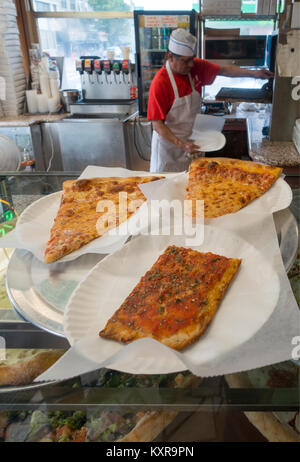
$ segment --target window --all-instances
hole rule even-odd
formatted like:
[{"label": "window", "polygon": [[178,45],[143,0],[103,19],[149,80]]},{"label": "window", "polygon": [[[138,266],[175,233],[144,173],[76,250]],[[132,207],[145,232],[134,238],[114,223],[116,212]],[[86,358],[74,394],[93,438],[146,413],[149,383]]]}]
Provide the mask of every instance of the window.
[{"label": "window", "polygon": [[[49,0],[45,1],[32,0],[33,7],[36,12],[40,12],[42,17],[37,18],[41,46],[43,51],[47,52],[52,56],[59,56],[64,57],[64,74],[63,87],[80,88],[80,77],[75,68],[75,60],[81,56],[94,55],[105,59],[108,49],[114,48],[116,59],[121,58],[121,46],[130,46],[131,51],[130,56],[131,61],[135,62],[135,42],[134,35],[133,10],[146,10],[169,11],[176,10],[185,11],[193,9],[199,11],[200,1],[190,0],[140,0]],[[273,21],[227,21],[206,21],[206,27],[219,28],[240,28],[241,34],[262,35],[271,33],[273,29]],[[252,13],[256,11],[257,0],[242,0],[242,12],[247,13]],[[69,12],[84,13],[85,17],[59,17],[60,12]],[[99,17],[100,12],[118,12],[116,17],[112,18]],[[45,12],[49,12],[49,17],[45,17]]]},{"label": "window", "polygon": [[51,6],[49,2],[36,1],[35,4],[36,2],[36,7],[38,10],[39,11],[43,12],[48,11],[50,10],[50,6]]},{"label": "window", "polygon": [[134,36],[133,19],[122,18],[118,19],[100,19],[38,18],[38,26],[42,50],[48,53],[52,56],[64,56],[64,65],[63,88],[81,88],[80,77],[75,67],[75,61],[82,56],[98,56],[105,59],[108,48],[114,50],[116,59],[122,58],[121,47],[130,45],[131,51],[131,60],[134,61],[134,53],[135,47]]},{"label": "window", "polygon": [[57,11],[74,11],[78,12],[109,11],[123,11],[144,10],[170,11],[173,10],[189,10],[194,9],[199,12],[199,1],[191,0],[185,0],[185,3],[181,0],[104,0],[47,0],[48,5],[48,9],[41,9],[40,3],[45,3],[37,0],[33,0],[33,4],[34,10],[38,12],[53,11],[50,6],[54,5],[57,7]]}]

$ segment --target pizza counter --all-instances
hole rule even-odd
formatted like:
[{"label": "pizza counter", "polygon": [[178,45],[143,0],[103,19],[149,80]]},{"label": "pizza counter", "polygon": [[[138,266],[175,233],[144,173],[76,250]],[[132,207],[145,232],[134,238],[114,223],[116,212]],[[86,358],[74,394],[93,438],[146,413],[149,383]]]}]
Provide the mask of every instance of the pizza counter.
[{"label": "pizza counter", "polygon": [[[124,373],[104,368],[65,380],[59,380],[53,383],[34,383],[34,379],[53,364],[68,350],[70,345],[62,333],[53,334],[53,325],[43,326],[43,317],[50,308],[53,315],[61,317],[68,300],[88,266],[81,266],[78,276],[75,271],[66,279],[62,271],[47,270],[39,264],[34,266],[28,252],[17,249],[1,249],[0,270],[1,274],[0,313],[0,387],[0,440],[5,441],[210,441],[231,441],[233,437],[243,441],[296,441],[299,437],[299,424],[297,415],[299,408],[299,366],[296,362],[288,361],[247,372],[201,378],[187,371],[149,375]],[[1,199],[7,204],[5,219],[1,222],[2,236],[14,228],[16,219],[30,204],[62,189],[62,185],[65,180],[77,178],[80,172],[19,174],[1,175]],[[289,210],[282,215],[277,224],[278,240],[294,294],[299,304],[299,254],[297,259],[299,211],[299,190],[293,190],[294,198]],[[35,313],[31,316],[29,309],[30,302],[35,304]],[[11,277],[15,280],[18,273],[19,278],[12,290],[10,283]],[[269,417],[268,424],[271,430],[267,430],[262,423]],[[273,427],[283,429],[274,436]],[[5,359],[1,348],[7,347]],[[36,307],[40,310],[41,318],[36,315]],[[232,433],[227,429],[230,422]],[[294,246],[286,246],[287,241]]]}]

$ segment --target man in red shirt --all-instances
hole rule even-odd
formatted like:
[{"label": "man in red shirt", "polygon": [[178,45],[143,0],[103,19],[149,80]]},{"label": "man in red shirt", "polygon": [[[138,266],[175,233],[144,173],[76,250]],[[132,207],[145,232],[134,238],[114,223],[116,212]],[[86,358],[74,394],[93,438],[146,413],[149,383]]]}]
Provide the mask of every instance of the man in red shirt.
[{"label": "man in red shirt", "polygon": [[221,75],[229,77],[250,77],[262,79],[268,79],[274,75],[266,69],[254,70],[245,69],[232,65],[220,66],[195,57],[196,38],[186,30],[180,28],[173,31],[170,38],[166,65],[159,70],[152,81],[149,94],[148,109],[148,120],[152,121],[153,131],[150,168],[151,172],[175,171],[182,171],[187,169],[190,161],[186,153],[191,154],[199,152],[199,146],[189,141],[196,115],[199,110],[201,102],[201,91],[202,87],[213,83],[217,75]]}]

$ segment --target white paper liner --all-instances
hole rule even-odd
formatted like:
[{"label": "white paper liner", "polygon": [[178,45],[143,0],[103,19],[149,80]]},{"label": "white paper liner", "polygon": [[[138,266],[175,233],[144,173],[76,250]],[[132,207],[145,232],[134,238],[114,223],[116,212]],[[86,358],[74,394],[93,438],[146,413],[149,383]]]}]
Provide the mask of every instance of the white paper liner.
[{"label": "white paper liner", "polygon": [[[255,213],[264,214],[271,214],[277,211],[285,209],[291,204],[293,197],[292,191],[288,183],[284,180],[284,176],[280,176],[266,192],[260,197],[250,202],[247,206],[232,214],[228,214],[228,216],[233,216],[242,215],[246,213],[255,214]],[[170,179],[158,189],[152,183],[141,185],[140,188],[145,195],[148,201],[154,199],[168,199],[169,201],[177,199],[183,202],[185,198],[186,188],[188,184],[188,173],[182,173]],[[217,218],[207,219],[205,223],[215,225],[219,217]]]},{"label": "white paper liner", "polygon": [[[50,231],[59,208],[62,192],[60,191],[44,197],[36,201],[25,209],[19,218],[16,228],[6,236],[0,240],[0,247],[5,248],[20,248],[31,251],[38,260],[44,262],[44,255],[47,243],[50,236]],[[60,259],[58,263],[62,263],[74,260],[83,254],[92,253],[109,254],[122,247],[129,237],[128,227],[135,228],[134,224],[139,222],[141,228],[144,219],[147,226],[146,206],[145,202],[137,212],[124,223],[115,229],[92,241],[86,245],[66,256]],[[150,172],[132,171],[121,168],[110,168],[94,166],[88,166],[78,179],[100,177],[154,176]],[[161,184],[168,180],[157,180]],[[171,178],[175,174],[169,174]],[[164,174],[155,176],[166,176]]]},{"label": "white paper liner", "polygon": [[[236,213],[234,217],[223,216],[219,219],[218,229],[238,232],[239,238],[249,243],[255,256],[254,248],[260,253],[262,258],[257,263],[254,272],[260,272],[262,261],[266,261],[276,276],[266,285],[263,278],[257,282],[256,298],[259,306],[254,308],[264,307],[267,302],[266,298],[273,295],[265,293],[272,287],[276,287],[275,279],[279,281],[279,296],[272,312],[264,324],[249,338],[235,347],[226,351],[228,344],[224,344],[224,350],[219,354],[212,355],[210,350],[206,361],[204,355],[200,360],[192,354],[185,352],[196,350],[194,345],[182,352],[177,352],[151,339],[142,339],[118,349],[118,343],[113,341],[115,350],[113,356],[103,361],[94,361],[95,357],[89,358],[85,355],[91,348],[95,352],[100,339],[95,335],[88,334],[78,342],[53,366],[35,381],[54,380],[61,380],[102,367],[106,367],[123,371],[138,370],[148,374],[155,370],[159,373],[183,370],[188,369],[195,374],[203,377],[228,374],[248,370],[291,359],[293,348],[293,338],[300,335],[300,319],[299,310],[291,289],[282,261],[278,244],[273,218],[269,215],[245,214],[242,224]],[[221,313],[227,298],[234,295],[235,284],[238,280],[238,274],[220,306],[217,315]],[[230,342],[230,336],[235,333],[233,325],[227,325],[223,333],[223,342]],[[239,298],[239,307],[243,310],[243,303],[247,294],[247,287],[244,287],[245,291]],[[198,344],[210,336],[211,325],[206,334],[199,339]],[[107,346],[113,342],[106,339]],[[82,320],[84,317],[84,304],[82,311]],[[98,307],[94,307],[96,316]]]}]

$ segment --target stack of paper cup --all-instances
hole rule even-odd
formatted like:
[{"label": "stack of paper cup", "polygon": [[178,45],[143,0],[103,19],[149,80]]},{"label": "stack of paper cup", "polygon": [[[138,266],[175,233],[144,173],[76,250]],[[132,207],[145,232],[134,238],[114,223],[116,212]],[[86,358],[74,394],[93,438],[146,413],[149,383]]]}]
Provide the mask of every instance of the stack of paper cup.
[{"label": "stack of paper cup", "polygon": [[38,112],[41,113],[47,113],[48,111],[48,99],[46,95],[44,94],[41,94],[37,95],[37,100]]},{"label": "stack of paper cup", "polygon": [[115,54],[114,50],[110,49],[108,50],[107,51],[107,59],[110,60],[114,60]]},{"label": "stack of paper cup", "polygon": [[121,47],[123,58],[124,59],[125,59],[129,60],[130,58],[130,46],[125,46]]},{"label": "stack of paper cup", "polygon": [[58,97],[53,97],[48,99],[48,109],[50,113],[57,113],[59,110],[59,102],[57,98]]},{"label": "stack of paper cup", "polygon": [[41,93],[49,98],[51,97],[51,90],[49,81],[48,74],[44,73],[41,73],[40,76],[40,85]]},{"label": "stack of paper cup", "polygon": [[57,80],[55,79],[50,79],[50,87],[51,91],[52,99],[56,99],[57,102],[61,101],[60,100],[59,88],[59,84]]},{"label": "stack of paper cup", "polygon": [[27,91],[26,92],[26,96],[28,111],[29,113],[33,114],[38,112],[38,106],[37,95],[37,91],[35,90],[29,90]]},{"label": "stack of paper cup", "polygon": [[[16,116],[24,112],[24,104],[26,97],[26,77],[20,43],[19,33],[17,21],[17,13],[15,3],[11,0],[0,0],[0,75],[2,84],[0,89],[1,97],[1,114],[5,117]],[[5,85],[5,92],[4,99],[2,99],[3,95],[3,78]]]}]

